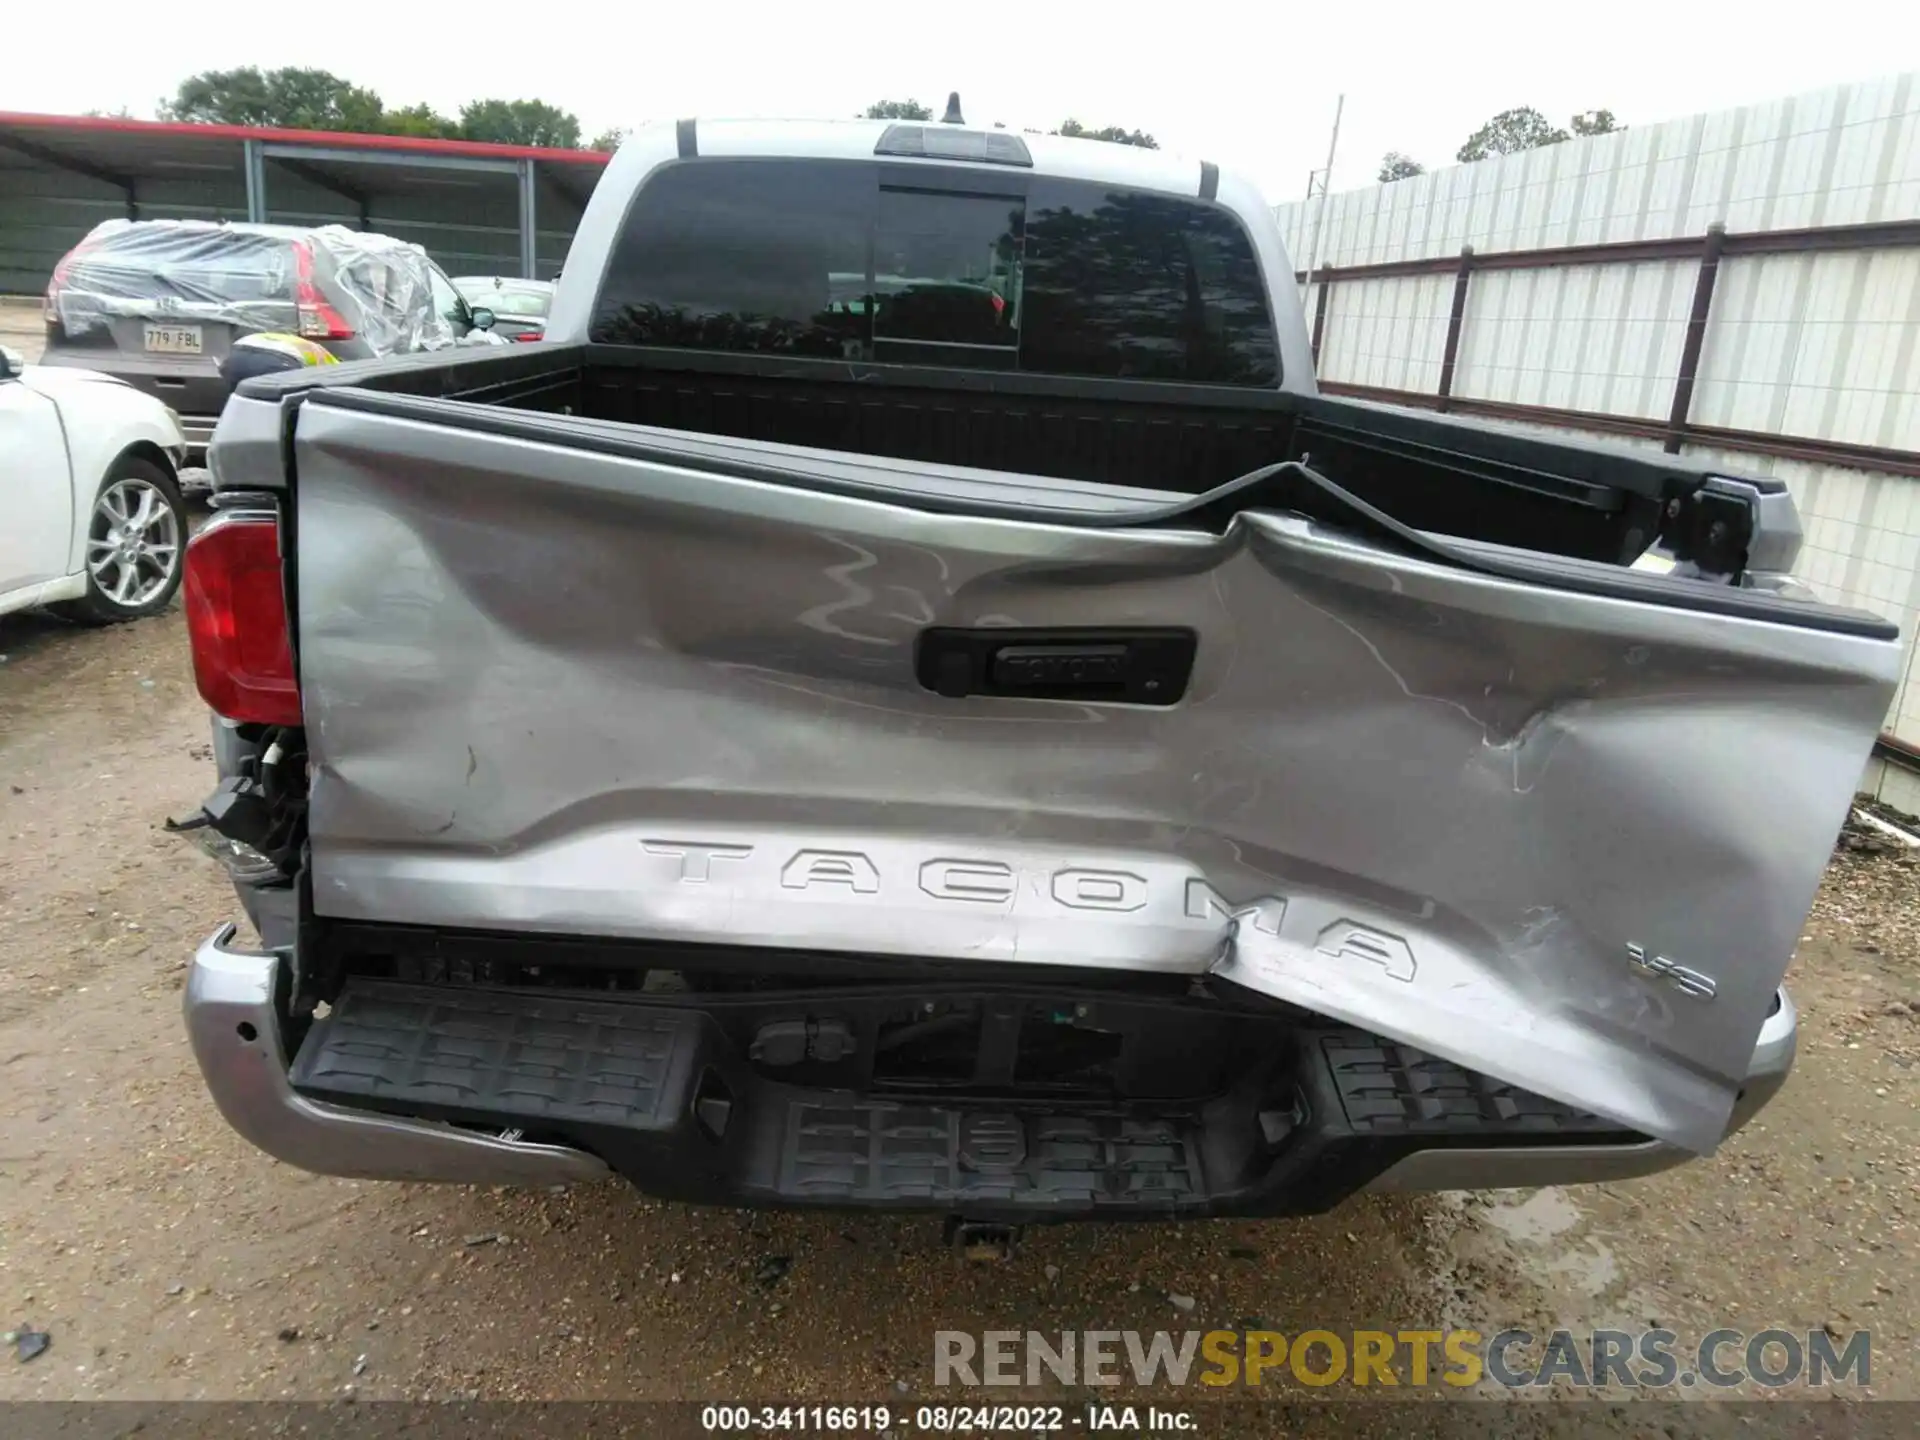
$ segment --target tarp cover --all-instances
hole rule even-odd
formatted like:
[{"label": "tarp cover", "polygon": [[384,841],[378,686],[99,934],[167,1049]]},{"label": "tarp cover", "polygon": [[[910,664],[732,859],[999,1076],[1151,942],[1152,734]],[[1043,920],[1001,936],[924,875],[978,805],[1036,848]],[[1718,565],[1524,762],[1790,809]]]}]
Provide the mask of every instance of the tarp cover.
[{"label": "tarp cover", "polygon": [[299,331],[302,280],[317,286],[317,298],[341,311],[357,337],[377,355],[443,348],[457,343],[455,330],[434,300],[430,264],[421,248],[383,234],[354,231],[338,225],[303,227],[199,222],[114,220],[98,224],[59,267],[49,293],[49,308],[70,338],[78,338],[121,317],[227,324],[240,334],[269,330]]}]

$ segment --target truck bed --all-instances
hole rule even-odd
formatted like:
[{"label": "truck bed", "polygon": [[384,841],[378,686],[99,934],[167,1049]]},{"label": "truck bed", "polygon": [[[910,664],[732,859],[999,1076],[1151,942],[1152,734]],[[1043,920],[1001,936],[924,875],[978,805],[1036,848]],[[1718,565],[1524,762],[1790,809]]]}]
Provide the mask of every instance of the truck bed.
[{"label": "truck bed", "polygon": [[[1898,633],[1880,617],[1735,585],[1675,584],[1627,568],[1657,544],[1669,559],[1723,575],[1790,569],[1800,537],[1783,484],[1743,477],[1736,488],[1780,501],[1790,532],[1758,535],[1750,506],[1699,464],[1622,447],[1559,441],[1477,422],[1316,395],[1070,379],[593,345],[543,345],[390,358],[249,381],[241,394],[285,403],[321,391],[332,404],[529,440],[817,487],[837,482],[855,493],[912,494],[923,508],[1114,526],[1196,525],[1218,531],[1247,509],[1288,510],[1458,568],[1534,584],[1880,638]],[[744,442],[717,448],[702,437]]]}]

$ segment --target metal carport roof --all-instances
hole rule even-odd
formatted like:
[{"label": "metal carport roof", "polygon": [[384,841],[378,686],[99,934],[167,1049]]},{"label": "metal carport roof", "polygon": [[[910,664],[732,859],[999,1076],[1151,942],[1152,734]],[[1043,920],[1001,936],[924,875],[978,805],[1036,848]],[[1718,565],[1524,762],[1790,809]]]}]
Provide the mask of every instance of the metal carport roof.
[{"label": "metal carport roof", "polygon": [[56,261],[96,223],[107,218],[184,218],[343,223],[421,243],[450,272],[493,271],[540,277],[557,273],[585,202],[609,157],[606,153],[398,136],[0,112],[0,292],[32,293],[43,288]]}]

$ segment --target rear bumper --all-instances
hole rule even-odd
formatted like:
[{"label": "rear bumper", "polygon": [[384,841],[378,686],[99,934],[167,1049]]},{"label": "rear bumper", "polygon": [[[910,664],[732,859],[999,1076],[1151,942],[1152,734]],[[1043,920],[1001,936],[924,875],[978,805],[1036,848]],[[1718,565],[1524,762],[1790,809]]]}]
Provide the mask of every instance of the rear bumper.
[{"label": "rear bumper", "polygon": [[314,1173],[352,1178],[508,1185],[562,1184],[602,1178],[607,1168],[590,1154],[564,1147],[535,1144],[446,1124],[405,1119],[317,1103],[295,1093],[290,1084],[276,995],[283,967],[278,958],[231,948],[234,927],[226,926],[203,943],[197,952],[186,984],[184,1006],[190,1042],[212,1097],[230,1126],[254,1145],[286,1163]]},{"label": "rear bumper", "polygon": [[[1597,1183],[1642,1177],[1675,1167],[1696,1157],[1680,1147],[1652,1140],[1629,1144],[1492,1149],[1428,1149],[1409,1155],[1381,1173],[1367,1188],[1378,1191],[1478,1190]],[[1794,1062],[1797,1045],[1797,1011],[1783,988],[1759,1035],[1747,1079],[1736,1102],[1727,1131],[1731,1137],[1779,1092]]]},{"label": "rear bumper", "polygon": [[[1315,1057],[1298,1078],[1306,1103],[1289,1115],[1247,1102],[1228,1129],[1265,1135],[1249,1153],[1223,1153],[1218,1122],[1238,1101],[1211,1102],[1189,1132],[1132,1117],[1026,1117],[824,1095],[757,1079],[707,1015],[539,998],[435,995],[430,1026],[417,987],[395,986],[358,1011],[336,1009],[326,1053],[291,1066],[281,1023],[286,966],[277,956],[234,949],[229,925],[199,947],[183,1002],[191,1044],[213,1099],[231,1126],[260,1149],[305,1171],[353,1178],[505,1185],[553,1185],[600,1179],[615,1168],[649,1191],[680,1199],[726,1203],[940,1209],[983,1219],[1145,1218],[1165,1214],[1286,1214],[1325,1210],[1358,1190],[1482,1189],[1596,1182],[1652,1174],[1692,1158],[1685,1149],[1642,1139],[1519,1092],[1504,1092],[1480,1114],[1521,1109],[1520,1119],[1424,1136],[1399,1123],[1374,1129],[1354,1116],[1379,1094],[1378,1063],[1363,1055],[1367,1092],[1337,1072],[1357,1041],[1332,1033],[1302,1046]],[[1743,1125],[1777,1092],[1793,1062],[1797,1017],[1784,992],[1764,1027],[1728,1133]],[[564,1110],[532,1070],[506,1076],[475,1057],[537,1048],[564,1056],[592,1033],[588,1072],[607,1079]],[[390,1057],[429,1031],[453,1064],[399,1066]],[[494,1044],[484,1028],[506,1007],[516,1016],[510,1044]],[[295,1086],[356,1094],[354,1104],[315,1098]],[[1235,1182],[1209,1190],[1198,1176],[1233,1169]]]}]

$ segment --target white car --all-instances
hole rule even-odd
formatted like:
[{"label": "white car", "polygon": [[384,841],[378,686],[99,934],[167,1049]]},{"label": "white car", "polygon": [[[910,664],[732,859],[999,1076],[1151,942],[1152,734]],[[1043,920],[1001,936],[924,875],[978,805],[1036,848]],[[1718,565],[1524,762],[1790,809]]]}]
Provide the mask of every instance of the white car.
[{"label": "white car", "polygon": [[0,614],[47,604],[72,620],[112,624],[165,609],[179,587],[188,528],[179,482],[187,447],[177,415],[160,401],[106,375],[83,370],[25,366],[17,352],[0,349]]},{"label": "white car", "polygon": [[452,284],[474,312],[484,311],[493,316],[493,322],[485,332],[506,341],[533,342],[542,339],[555,288],[554,283],[497,276],[469,276],[453,277]]}]

